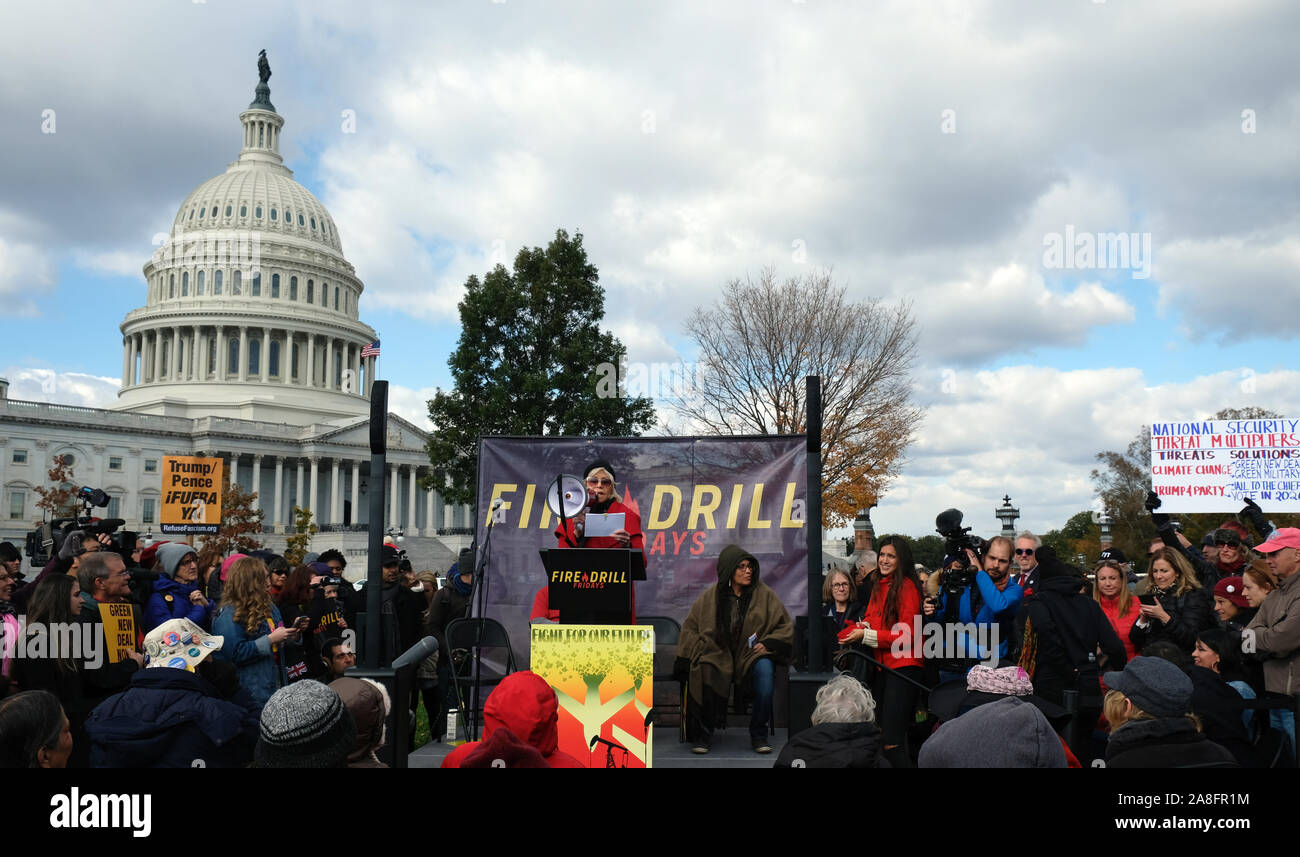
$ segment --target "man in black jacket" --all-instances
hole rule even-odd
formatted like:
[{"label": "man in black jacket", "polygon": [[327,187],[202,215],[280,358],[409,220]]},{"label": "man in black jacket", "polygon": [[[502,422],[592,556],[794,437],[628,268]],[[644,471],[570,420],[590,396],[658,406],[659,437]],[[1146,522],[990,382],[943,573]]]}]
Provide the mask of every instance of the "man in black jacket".
[{"label": "man in black jacket", "polygon": [[1082,764],[1088,764],[1089,737],[1103,707],[1099,679],[1100,673],[1095,653],[1099,648],[1107,656],[1109,669],[1121,669],[1127,660],[1125,648],[1097,602],[1079,591],[1083,575],[1076,569],[1061,562],[1051,547],[1038,548],[1039,588],[1024,603],[1017,617],[1017,637],[1021,642],[1020,665],[1030,674],[1036,695],[1063,706],[1065,690],[1077,690],[1078,698],[1075,735],[1070,747]]},{"label": "man in black jacket", "polygon": [[448,704],[453,703],[451,654],[446,639],[446,628],[454,620],[468,616],[472,589],[474,560],[472,549],[466,548],[461,551],[457,561],[448,571],[447,582],[433,597],[424,628],[424,634],[433,636],[439,641],[440,653],[437,671],[439,695],[444,701],[436,715],[431,713],[435,721],[430,723],[431,735],[438,741],[445,732]]},{"label": "man in black jacket", "polygon": [[382,572],[380,662],[386,666],[418,641],[424,604],[423,599],[401,584],[400,569],[401,552],[391,545],[385,544],[382,549],[381,560]]},{"label": "man in black jacket", "polygon": [[[98,663],[88,662],[81,672],[87,707],[93,707],[111,695],[127,688],[133,674],[143,666],[143,657],[138,650],[142,632],[142,619],[138,606],[129,601],[129,577],[123,558],[117,553],[102,551],[81,555],[78,576],[81,588],[82,608],[79,620],[83,625],[83,639],[94,639],[101,656]],[[104,619],[105,613],[116,617],[110,630],[106,630]]]}]

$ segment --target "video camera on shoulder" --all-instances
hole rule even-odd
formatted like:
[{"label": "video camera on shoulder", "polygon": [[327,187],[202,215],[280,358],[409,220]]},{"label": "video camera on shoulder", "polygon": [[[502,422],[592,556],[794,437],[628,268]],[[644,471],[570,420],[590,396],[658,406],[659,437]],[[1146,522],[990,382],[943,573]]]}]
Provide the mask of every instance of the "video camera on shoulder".
[{"label": "video camera on shoulder", "polygon": [[81,516],[55,518],[42,524],[25,536],[25,551],[34,568],[43,568],[62,548],[64,542],[70,533],[78,530],[93,538],[103,534],[110,537],[110,543],[103,548],[121,554],[129,570],[133,565],[132,556],[138,540],[138,534],[133,531],[118,530],[125,524],[125,519],[102,519],[90,516],[91,509],[95,507],[108,507],[111,498],[101,489],[84,486],[77,491],[76,499],[83,504],[83,512]]},{"label": "video camera on shoulder", "polygon": [[988,546],[988,542],[980,537],[969,534],[970,528],[961,527],[964,514],[956,508],[951,508],[939,514],[936,518],[936,531],[945,539],[945,555],[957,557],[958,561],[951,569],[945,570],[943,577],[943,589],[951,595],[957,595],[974,584],[975,573],[979,570],[979,566],[971,567],[966,553],[968,549],[974,552],[977,558],[982,558]]}]

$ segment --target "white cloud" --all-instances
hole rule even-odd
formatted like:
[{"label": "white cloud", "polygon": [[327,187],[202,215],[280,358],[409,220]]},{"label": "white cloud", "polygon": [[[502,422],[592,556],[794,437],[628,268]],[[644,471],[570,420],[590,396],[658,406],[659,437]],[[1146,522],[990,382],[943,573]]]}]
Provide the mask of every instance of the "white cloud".
[{"label": "white cloud", "polygon": [[1163,311],[1178,311],[1194,335],[1211,337],[1220,342],[1266,335],[1289,340],[1300,334],[1300,326],[1293,321],[1300,316],[1300,240],[1294,236],[1299,224],[1294,224],[1288,235],[1224,236],[1203,240],[1181,240],[1163,248],[1156,266],[1161,283],[1160,306]]},{"label": "white cloud", "polygon": [[1256,373],[1243,367],[1198,377],[1183,383],[1147,386],[1141,368],[1121,368],[1066,371],[1036,366],[1012,366],[993,371],[954,372],[922,393],[933,396],[920,439],[909,451],[910,463],[871,516],[878,532],[901,531],[920,536],[932,531],[934,515],[951,505],[962,509],[978,535],[992,535],[1000,526],[991,512],[1008,492],[1023,514],[1020,524],[1039,531],[1059,527],[1071,514],[1096,504],[1090,476],[1098,451],[1125,449],[1140,427],[1153,421],[1203,419],[1224,408],[1261,407],[1290,416],[1300,416],[1300,372],[1287,370]]},{"label": "white cloud", "polygon": [[396,384],[389,383],[388,408],[390,412],[398,415],[426,431],[433,431],[433,426],[428,417],[428,401],[434,397],[437,388],[429,387],[414,389]]},{"label": "white cloud", "polygon": [[19,214],[0,209],[0,298],[4,301],[6,314],[12,317],[30,317],[38,314],[40,304],[52,293],[55,282],[55,266],[39,243],[15,237],[25,231],[21,227]]},{"label": "white cloud", "polygon": [[995,270],[982,279],[947,283],[913,293],[914,310],[923,329],[922,350],[934,360],[968,361],[988,358],[1006,350],[1040,346],[1078,346],[1085,343],[1089,331],[1095,326],[1129,323],[1135,319],[1135,309],[1125,298],[1095,282],[1085,282],[1066,292],[1048,290],[1041,275],[1016,263]]},{"label": "white cloud", "polygon": [[8,397],[12,399],[98,408],[107,408],[115,402],[121,385],[121,378],[104,377],[72,372],[60,372],[43,368],[9,366],[5,371],[5,376],[10,383]]},{"label": "white cloud", "polygon": [[81,248],[74,253],[76,264],[82,269],[93,272],[125,277],[136,277],[143,279],[142,268],[149,258],[149,253],[129,250],[94,251]]}]

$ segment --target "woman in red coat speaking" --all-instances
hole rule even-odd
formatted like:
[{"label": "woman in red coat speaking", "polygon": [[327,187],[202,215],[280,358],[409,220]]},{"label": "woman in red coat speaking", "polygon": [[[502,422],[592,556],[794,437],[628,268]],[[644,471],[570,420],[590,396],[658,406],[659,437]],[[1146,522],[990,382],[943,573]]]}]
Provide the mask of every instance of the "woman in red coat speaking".
[{"label": "woman in red coat speaking", "polygon": [[[583,474],[588,493],[593,499],[589,506],[573,518],[566,519],[556,528],[557,548],[630,548],[644,551],[644,541],[639,514],[622,503],[622,498],[617,489],[616,477],[612,466],[606,460],[596,460],[587,466]],[[586,537],[583,533],[588,511],[601,514],[624,513],[624,527],[607,536]],[[550,610],[548,604],[548,589],[544,586],[536,594],[529,619],[545,618],[558,622],[560,612]],[[635,623],[635,587],[632,598],[632,622]]]}]

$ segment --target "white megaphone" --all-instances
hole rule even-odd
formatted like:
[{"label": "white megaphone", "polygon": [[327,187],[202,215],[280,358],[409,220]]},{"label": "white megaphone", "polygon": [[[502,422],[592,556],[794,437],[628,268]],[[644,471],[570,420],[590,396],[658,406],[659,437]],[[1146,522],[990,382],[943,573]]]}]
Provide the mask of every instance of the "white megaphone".
[{"label": "white megaphone", "polygon": [[[547,508],[560,519],[561,532],[568,532],[566,521],[583,512],[590,504],[592,499],[582,479],[572,474],[559,474],[548,488],[546,498]],[[581,526],[575,524],[575,534],[581,537]],[[573,546],[567,535],[566,540]]]},{"label": "white megaphone", "polygon": [[571,474],[559,474],[547,489],[546,504],[551,513],[563,519],[574,517],[587,507],[590,500],[585,484],[581,478]]}]

